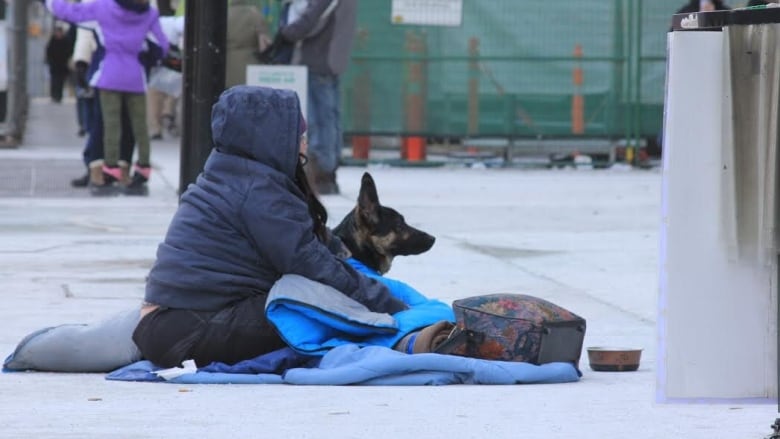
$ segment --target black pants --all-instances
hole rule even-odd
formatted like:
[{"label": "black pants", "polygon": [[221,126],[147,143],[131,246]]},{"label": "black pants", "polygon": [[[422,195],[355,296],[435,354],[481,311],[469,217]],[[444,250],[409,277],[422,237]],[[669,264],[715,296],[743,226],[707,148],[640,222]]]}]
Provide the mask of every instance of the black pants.
[{"label": "black pants", "polygon": [[58,103],[62,101],[63,97],[64,89],[64,85],[66,81],[68,76],[68,72],[63,73],[50,73],[50,96],[54,102]]},{"label": "black pants", "polygon": [[161,367],[179,367],[184,360],[194,359],[199,368],[215,361],[231,364],[282,348],[285,344],[265,317],[264,310],[266,295],[250,297],[237,302],[219,311],[199,311],[165,308],[161,307],[143,317],[133,333],[133,339],[144,358]]}]

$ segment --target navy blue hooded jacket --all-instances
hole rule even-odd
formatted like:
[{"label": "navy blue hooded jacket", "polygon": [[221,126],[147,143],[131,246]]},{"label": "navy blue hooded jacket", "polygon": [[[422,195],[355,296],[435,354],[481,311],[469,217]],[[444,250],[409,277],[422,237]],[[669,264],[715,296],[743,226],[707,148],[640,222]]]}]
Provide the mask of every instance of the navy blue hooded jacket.
[{"label": "navy blue hooded jacket", "polygon": [[351,266],[331,253],[314,235],[313,225],[304,196],[295,183],[295,171],[299,156],[299,134],[302,122],[297,94],[290,91],[248,86],[235,86],[224,92],[212,109],[212,134],[215,147],[208,158],[203,171],[182,196],[163,243],[158,248],[156,261],[148,276],[145,301],[167,307],[208,311],[221,309],[236,301],[255,295],[265,295],[283,274],[296,274],[331,286],[376,312],[394,313],[406,309],[404,303],[393,297],[384,285],[355,271]]}]

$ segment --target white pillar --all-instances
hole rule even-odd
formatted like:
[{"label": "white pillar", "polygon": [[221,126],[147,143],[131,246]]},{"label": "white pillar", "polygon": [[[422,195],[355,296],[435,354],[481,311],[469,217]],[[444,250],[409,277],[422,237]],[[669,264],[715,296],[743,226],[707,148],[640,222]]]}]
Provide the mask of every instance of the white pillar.
[{"label": "white pillar", "polygon": [[[735,181],[733,155],[740,154],[740,145],[734,144],[728,43],[724,32],[714,31],[670,32],[668,42],[667,84],[664,121],[662,209],[658,326],[657,399],[663,402],[681,401],[749,399],[764,400],[777,396],[777,292],[776,281],[777,259],[752,242],[746,244],[743,229],[751,229],[744,219],[759,216],[755,212],[767,208],[759,202],[736,202],[742,183]],[[761,167],[767,163],[756,162],[745,166]]]}]

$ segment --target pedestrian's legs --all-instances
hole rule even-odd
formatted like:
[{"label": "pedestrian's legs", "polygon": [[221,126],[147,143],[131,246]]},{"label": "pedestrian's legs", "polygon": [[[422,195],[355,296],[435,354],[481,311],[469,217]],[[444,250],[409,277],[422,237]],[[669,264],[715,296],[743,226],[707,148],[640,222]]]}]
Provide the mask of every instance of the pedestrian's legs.
[{"label": "pedestrian's legs", "polygon": [[50,74],[50,95],[53,101],[57,103],[61,103],[63,96],[63,92],[65,79],[65,75],[58,73]]},{"label": "pedestrian's legs", "polygon": [[81,111],[82,111],[85,124],[84,127],[87,134],[92,131],[93,124],[95,123],[95,111],[94,100],[96,99],[93,94],[91,97],[87,97],[81,98]]},{"label": "pedestrian's legs", "polygon": [[138,151],[137,164],[141,167],[150,167],[150,149],[149,136],[146,121],[146,97],[144,93],[126,93],[127,108],[130,119],[133,134],[138,144]]},{"label": "pedestrian's legs", "polygon": [[76,106],[77,120],[79,128],[78,135],[81,136],[85,135],[89,130],[89,115],[87,114],[89,105],[88,101],[90,98],[81,97],[77,96],[76,101]]},{"label": "pedestrian's legs", "polygon": [[137,195],[144,196],[148,194],[147,182],[150,176],[151,171],[150,160],[150,141],[146,121],[146,97],[144,93],[126,93],[127,110],[132,128],[133,135],[137,141],[138,149],[137,159],[132,177],[130,181],[123,191],[127,195]]},{"label": "pedestrian's legs", "polygon": [[95,94],[90,103],[90,115],[91,113],[90,129],[83,154],[85,164],[88,166],[98,161],[102,164],[103,154],[103,124],[102,111],[99,93],[95,89]]},{"label": "pedestrian's legs", "polygon": [[[118,112],[114,117],[105,111],[104,105],[108,100],[110,108],[113,101],[120,102],[119,94],[103,90],[100,94],[96,91],[93,103],[94,117],[92,126],[84,152],[85,160],[88,164],[90,176],[90,193],[94,196],[109,196],[117,194],[117,189],[113,182],[121,179],[121,173],[117,166],[118,146],[118,134],[112,142],[104,137],[108,130],[106,123],[110,126],[110,121],[118,119]],[[109,145],[113,145],[113,161],[113,167],[107,167],[104,158],[105,150]],[[118,121],[112,123],[118,126]]]},{"label": "pedestrian's legs", "polygon": [[[100,107],[96,92],[91,98],[83,98],[82,106],[87,127],[88,125],[86,142],[82,153],[83,161],[87,169],[87,175],[71,180],[71,185],[75,187],[86,187],[90,181],[90,164],[98,168],[102,168],[102,119],[100,116]],[[102,174],[101,180],[94,183],[102,184]]]},{"label": "pedestrian's legs", "polygon": [[152,139],[158,139],[162,138],[162,134],[163,128],[161,124],[161,120],[164,113],[163,104],[165,94],[155,89],[149,88],[147,91],[147,111],[148,117],[147,121],[150,135]]},{"label": "pedestrian's legs", "polygon": [[175,119],[177,100],[177,98],[171,95],[164,94],[163,100],[162,111],[162,116],[169,116]]},{"label": "pedestrian's legs", "polygon": [[135,138],[133,134],[132,124],[130,118],[127,103],[124,101],[121,110],[121,123],[120,146],[120,160],[125,162],[128,164],[132,164],[133,160],[133,156],[135,149]]},{"label": "pedestrian's legs", "polygon": [[178,131],[176,114],[177,110],[177,98],[171,95],[165,94],[163,99],[162,112],[162,119],[165,124],[164,129],[168,131],[169,135],[174,136],[178,136]]},{"label": "pedestrian's legs", "polygon": [[324,75],[310,74],[309,79],[307,119],[310,163],[307,170],[307,174],[316,191],[322,195],[340,193],[336,180],[336,171],[338,167],[342,148],[340,133],[338,86],[338,78],[334,75]]},{"label": "pedestrian's legs", "polygon": [[76,109],[77,121],[79,128],[79,133],[78,131],[79,137],[83,135],[87,132],[85,111],[86,103],[84,98],[77,96],[76,99]]},{"label": "pedestrian's legs", "polygon": [[308,93],[307,127],[309,147],[309,155],[317,164],[324,173],[332,173],[336,171],[341,151],[341,142],[338,138],[339,134],[338,83],[337,77],[333,75],[327,75],[309,74]]},{"label": "pedestrian's legs", "polygon": [[[119,142],[121,130],[121,117],[122,93],[108,90],[101,90],[101,103],[103,120],[104,140],[103,144],[104,154],[104,162],[107,167],[114,168],[118,167],[119,153]],[[116,179],[120,179],[118,169]]]}]

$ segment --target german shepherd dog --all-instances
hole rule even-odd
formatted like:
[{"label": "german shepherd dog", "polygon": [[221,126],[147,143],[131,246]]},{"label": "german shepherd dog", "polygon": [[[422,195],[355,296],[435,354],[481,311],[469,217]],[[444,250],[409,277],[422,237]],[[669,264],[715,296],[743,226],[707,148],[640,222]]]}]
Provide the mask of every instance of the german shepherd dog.
[{"label": "german shepherd dog", "polygon": [[427,233],[412,227],[406,223],[404,217],[394,209],[380,205],[374,180],[367,171],[363,174],[356,207],[348,213],[338,226],[333,229],[333,233],[340,238],[353,257],[381,274],[387,273],[395,256],[417,255],[429,250],[435,242],[435,238]]}]

